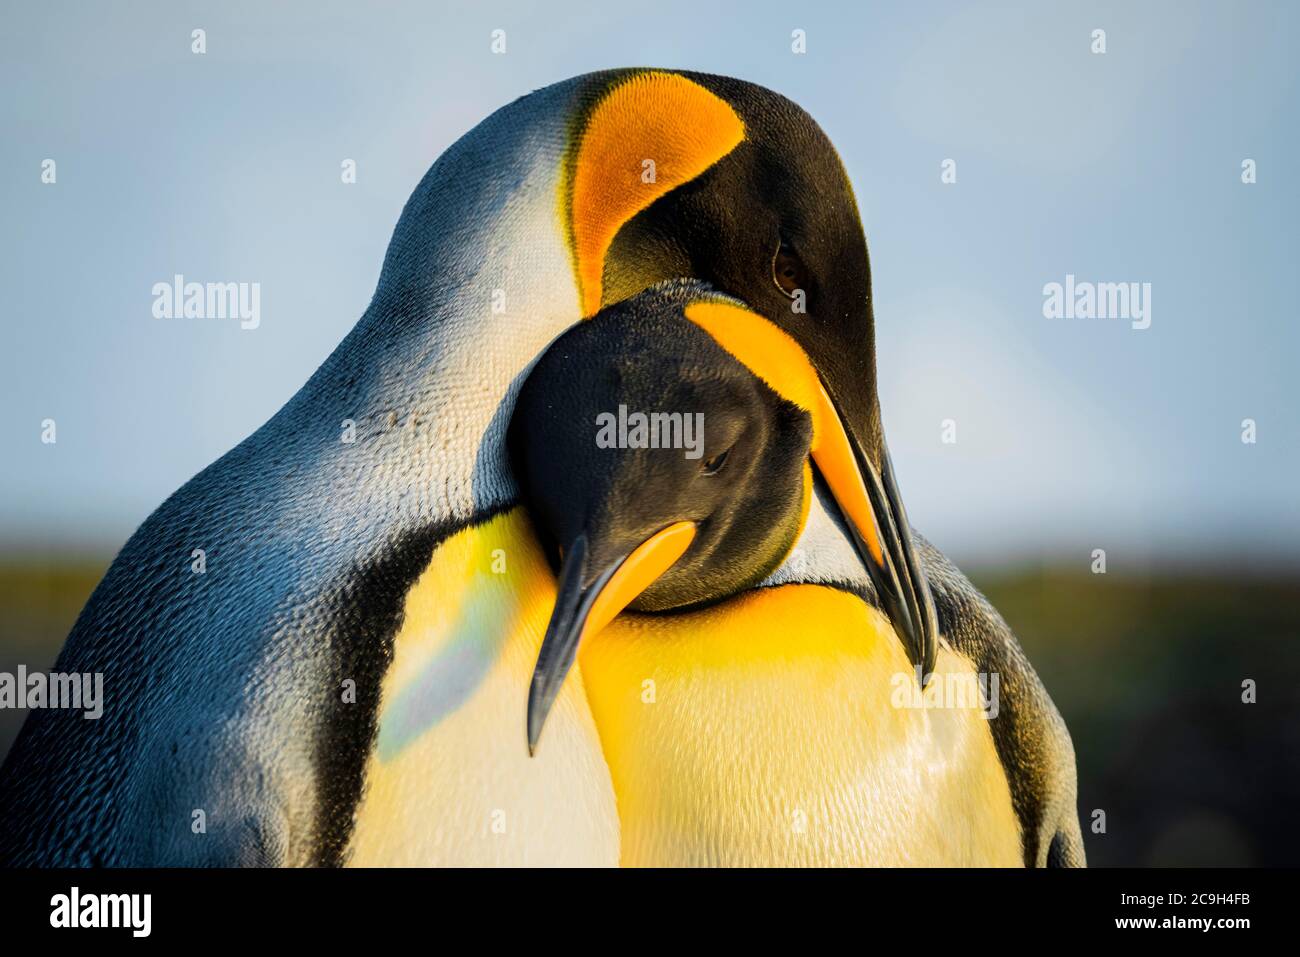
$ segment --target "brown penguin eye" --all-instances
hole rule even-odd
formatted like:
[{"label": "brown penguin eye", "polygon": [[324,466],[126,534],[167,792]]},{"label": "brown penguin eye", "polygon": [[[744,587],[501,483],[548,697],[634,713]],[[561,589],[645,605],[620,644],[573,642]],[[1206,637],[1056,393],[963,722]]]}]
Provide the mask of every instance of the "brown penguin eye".
[{"label": "brown penguin eye", "polygon": [[772,265],[774,281],[786,296],[794,298],[797,290],[806,289],[806,272],[803,262],[789,242],[782,240],[775,254]]},{"label": "brown penguin eye", "polygon": [[705,461],[701,467],[701,474],[708,476],[715,475],[725,466],[731,450],[729,449],[716,455]]}]

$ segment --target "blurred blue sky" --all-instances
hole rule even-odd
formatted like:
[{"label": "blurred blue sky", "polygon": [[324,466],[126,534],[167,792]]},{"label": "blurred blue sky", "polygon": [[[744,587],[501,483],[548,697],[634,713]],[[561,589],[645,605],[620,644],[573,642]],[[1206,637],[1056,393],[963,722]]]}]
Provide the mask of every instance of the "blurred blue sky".
[{"label": "blurred blue sky", "polygon": [[[855,185],[872,251],[883,411],[895,463],[913,523],[961,563],[1088,561],[1091,548],[1106,547],[1111,569],[1156,570],[1169,562],[1300,561],[1297,257],[1297,69],[1300,5],[1288,3],[1024,3],[1005,4],[629,4],[260,3],[10,4],[0,28],[0,258],[5,340],[0,369],[0,552],[115,549],[166,495],[265,421],[292,395],[365,310],[402,203],[437,154],[497,107],[539,86],[597,68],[651,64],[731,74],[770,86],[806,106],[838,145]],[[173,276],[261,283],[261,327],[153,321],[150,287]],[[1070,272],[1082,279],[1152,283],[1152,328],[1134,332],[1125,321],[1044,319],[1041,288]],[[40,444],[40,421],[57,419],[58,445]],[[358,160],[358,184],[339,183],[342,159]],[[1240,421],[1258,420],[1258,444],[1241,444]],[[1242,159],[1258,161],[1258,184],[1241,185]],[[58,185],[40,183],[40,162],[57,160]],[[207,30],[207,55],[190,53],[190,31]],[[507,55],[489,52],[492,29],[507,30]],[[807,55],[790,53],[793,28],[807,30]],[[1107,54],[1089,52],[1092,29],[1107,30]],[[939,182],[943,159],[957,160],[957,184]],[[957,444],[940,443],[943,419],[957,420]]]}]

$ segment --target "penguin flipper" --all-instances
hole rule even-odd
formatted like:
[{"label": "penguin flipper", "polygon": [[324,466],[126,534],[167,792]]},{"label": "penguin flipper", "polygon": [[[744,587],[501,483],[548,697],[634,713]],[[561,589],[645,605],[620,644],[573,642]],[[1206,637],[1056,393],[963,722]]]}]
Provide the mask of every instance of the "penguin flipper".
[{"label": "penguin flipper", "polygon": [[1000,676],[999,711],[988,723],[1009,784],[1014,807],[1020,821],[1025,865],[1031,867],[1084,867],[1086,859],[1076,804],[1077,774],[1072,740],[1061,716],[1008,625],[988,601],[946,557],[914,531],[920,557],[933,592],[941,635],[956,651],[973,662],[978,673]]}]

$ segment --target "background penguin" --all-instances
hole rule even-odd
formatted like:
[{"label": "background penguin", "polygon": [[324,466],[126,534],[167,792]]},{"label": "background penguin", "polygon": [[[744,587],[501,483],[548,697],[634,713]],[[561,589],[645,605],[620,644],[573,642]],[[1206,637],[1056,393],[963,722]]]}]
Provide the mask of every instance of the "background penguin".
[{"label": "background penguin", "polygon": [[[574,322],[666,278],[696,277],[738,297],[791,334],[816,365],[869,489],[881,537],[864,570],[861,548],[826,516],[815,498],[800,542],[801,564],[772,574],[854,581],[878,589],[914,660],[930,660],[939,630],[1019,691],[992,728],[1021,820],[1026,862],[1081,861],[1069,736],[1002,622],[924,542],[914,545],[885,449],[875,388],[870,278],[864,237],[847,177],[828,139],[805,112],[777,94],[738,80],[657,70],[617,70],[574,78],[524,97],[485,120],[439,158],[412,195],[394,233],[374,299],[362,319],[306,385],[262,428],[175,493],[132,536],[83,610],[55,667],[105,675],[106,714],[97,722],[50,710],[31,714],[0,773],[0,860],[28,864],[256,864],[605,862],[617,859],[618,825],[609,778],[584,698],[566,688],[548,721],[547,746],[532,763],[516,733],[498,738],[472,719],[492,713],[517,657],[484,640],[492,613],[519,614],[521,634],[544,628],[547,571],[520,517],[504,439],[516,392],[532,359]],[[506,316],[489,311],[495,289],[506,292]],[[191,572],[194,549],[206,552],[206,573]],[[356,442],[339,441],[344,421],[356,422]],[[427,739],[459,745],[425,752]],[[431,721],[448,736],[417,733]]]}]

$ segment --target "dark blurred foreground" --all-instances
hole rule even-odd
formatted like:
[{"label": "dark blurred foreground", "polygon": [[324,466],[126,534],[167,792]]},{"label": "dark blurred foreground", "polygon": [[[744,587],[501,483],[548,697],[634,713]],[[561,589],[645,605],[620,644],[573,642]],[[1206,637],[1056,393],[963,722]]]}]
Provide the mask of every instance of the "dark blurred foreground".
[{"label": "dark blurred foreground", "polygon": [[[1300,851],[1300,829],[1294,824],[1300,801],[1300,577],[1227,580],[1196,577],[1138,579],[1050,571],[972,576],[1014,629],[1070,727],[1079,759],[1081,820],[1091,866],[1292,865]],[[107,565],[107,561],[0,564],[0,671],[49,669],[75,617]],[[0,709],[0,756],[7,752],[25,713]],[[1255,680],[1259,703],[1242,703],[1242,681]],[[1105,812],[1105,833],[1094,833],[1094,811]]]}]

